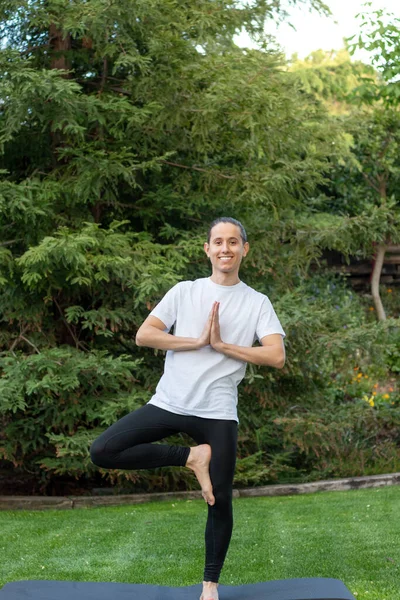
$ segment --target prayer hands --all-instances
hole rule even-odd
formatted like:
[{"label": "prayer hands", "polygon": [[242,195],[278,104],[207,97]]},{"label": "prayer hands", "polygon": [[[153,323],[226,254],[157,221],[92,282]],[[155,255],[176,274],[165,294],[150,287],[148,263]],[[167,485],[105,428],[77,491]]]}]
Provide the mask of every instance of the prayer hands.
[{"label": "prayer hands", "polygon": [[219,319],[219,307],[220,303],[215,301],[213,308],[213,316],[211,325],[210,340],[210,344],[215,350],[219,351],[222,344],[223,343],[221,339]]},{"label": "prayer hands", "polygon": [[219,302],[214,302],[211,310],[209,314],[207,322],[200,337],[198,339],[198,349],[207,345],[211,345],[217,351],[222,343],[220,334],[219,315]]},{"label": "prayer hands", "polygon": [[214,303],[209,314],[206,324],[201,335],[198,339],[198,348],[201,348],[205,346],[210,344],[210,337],[213,317],[215,305],[216,305],[216,301]]}]

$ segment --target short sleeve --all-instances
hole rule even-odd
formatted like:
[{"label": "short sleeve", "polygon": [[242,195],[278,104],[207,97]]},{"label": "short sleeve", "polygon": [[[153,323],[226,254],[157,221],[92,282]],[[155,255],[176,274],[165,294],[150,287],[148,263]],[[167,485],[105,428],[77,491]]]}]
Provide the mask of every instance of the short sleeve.
[{"label": "short sleeve", "polygon": [[161,300],[154,308],[150,313],[150,315],[156,317],[162,321],[166,326],[166,331],[169,331],[175,323],[177,317],[179,294],[179,288],[180,284],[178,283],[167,292]]},{"label": "short sleeve", "polygon": [[284,338],[286,335],[271,303],[269,299],[265,296],[261,307],[256,329],[256,335],[259,341],[266,335],[277,334],[281,334]]}]

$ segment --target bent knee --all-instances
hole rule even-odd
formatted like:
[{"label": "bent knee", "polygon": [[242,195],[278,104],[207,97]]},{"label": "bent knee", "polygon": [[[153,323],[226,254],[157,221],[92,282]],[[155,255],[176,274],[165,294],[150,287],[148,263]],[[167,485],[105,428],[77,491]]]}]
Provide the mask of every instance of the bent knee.
[{"label": "bent knee", "polygon": [[91,460],[95,465],[99,467],[103,467],[107,468],[107,459],[108,457],[105,448],[105,444],[98,439],[96,439],[92,444],[90,448],[90,456]]}]

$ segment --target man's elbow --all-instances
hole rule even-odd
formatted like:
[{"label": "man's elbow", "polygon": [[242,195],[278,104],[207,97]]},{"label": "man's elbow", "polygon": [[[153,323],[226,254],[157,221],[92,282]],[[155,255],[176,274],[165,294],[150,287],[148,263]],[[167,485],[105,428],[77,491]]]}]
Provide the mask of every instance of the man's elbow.
[{"label": "man's elbow", "polygon": [[284,367],[286,360],[285,353],[283,353],[278,356],[275,366],[277,369],[281,369]]},{"label": "man's elbow", "polygon": [[140,327],[135,337],[135,342],[137,346],[141,347],[146,345],[142,329]]},{"label": "man's elbow", "polygon": [[276,352],[271,358],[271,355],[267,356],[257,364],[261,365],[266,365],[274,368],[281,369],[284,367],[285,363],[285,353],[280,352]]}]

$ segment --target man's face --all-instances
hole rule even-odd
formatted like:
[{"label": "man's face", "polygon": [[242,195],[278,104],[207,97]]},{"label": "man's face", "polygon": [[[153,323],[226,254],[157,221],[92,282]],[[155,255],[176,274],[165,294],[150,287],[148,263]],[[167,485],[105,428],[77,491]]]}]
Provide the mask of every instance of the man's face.
[{"label": "man's face", "polygon": [[247,242],[243,244],[239,227],[230,223],[219,223],[211,229],[210,243],[204,243],[204,249],[211,262],[214,271],[218,271],[224,273],[238,272],[242,258],[247,254],[249,247]]}]

